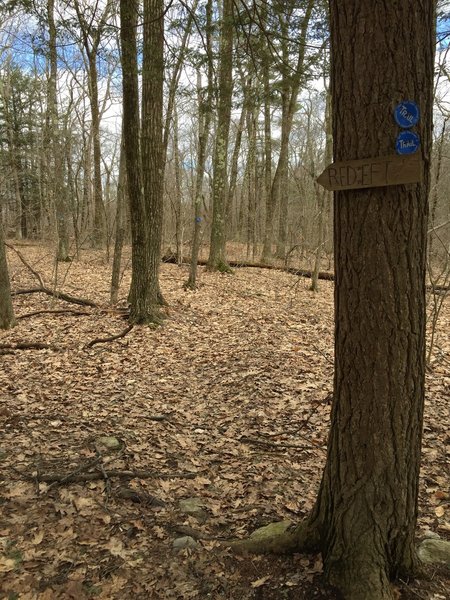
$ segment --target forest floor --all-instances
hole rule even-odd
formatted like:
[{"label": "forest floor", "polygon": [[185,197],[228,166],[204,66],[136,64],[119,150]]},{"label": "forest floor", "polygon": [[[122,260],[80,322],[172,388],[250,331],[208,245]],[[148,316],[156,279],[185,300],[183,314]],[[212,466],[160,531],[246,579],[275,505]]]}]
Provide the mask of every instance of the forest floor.
[{"label": "forest floor", "polygon": [[[117,340],[88,347],[90,341],[123,332],[127,325],[123,317],[108,308],[110,269],[99,252],[85,251],[80,260],[58,266],[58,289],[75,296],[92,299],[104,309],[75,306],[40,293],[14,296],[14,308],[19,319],[16,327],[0,335],[0,598],[15,599],[231,599],[336,599],[338,594],[322,585],[320,556],[297,555],[290,557],[234,556],[219,540],[244,537],[259,527],[275,521],[302,519],[313,505],[325,456],[333,373],[333,282],[321,281],[319,294],[309,291],[309,280],[273,270],[239,268],[232,276],[200,272],[201,287],[195,292],[182,290],[188,268],[171,265],[162,266],[162,289],[170,307],[162,328],[136,327]],[[425,428],[420,493],[419,541],[428,529],[447,539],[450,535],[448,400],[450,392],[450,302],[447,298],[439,319],[433,367],[427,373]],[[399,599],[449,599],[450,573],[432,567],[426,580],[396,583]],[[21,245],[16,247],[50,287],[54,278],[51,247]],[[13,290],[36,287],[36,280],[14,252],[8,251]],[[51,473],[82,478],[90,467],[99,473],[96,479],[55,484],[42,482],[42,475]],[[195,547],[175,550],[173,540],[190,534],[196,541]],[[120,441],[119,449],[107,449],[99,438],[111,435]],[[49,348],[14,349],[3,346],[44,342]],[[129,268],[122,281],[121,298],[125,298],[129,281]],[[113,470],[135,472],[132,479],[108,473]],[[74,313],[28,313],[61,309]],[[189,509],[179,501],[195,498]]]}]

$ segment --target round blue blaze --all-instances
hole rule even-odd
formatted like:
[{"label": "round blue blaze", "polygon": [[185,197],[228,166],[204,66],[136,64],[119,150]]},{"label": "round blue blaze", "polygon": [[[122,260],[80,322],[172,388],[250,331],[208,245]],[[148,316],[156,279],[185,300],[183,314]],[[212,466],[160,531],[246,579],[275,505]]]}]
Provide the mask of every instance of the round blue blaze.
[{"label": "round blue blaze", "polygon": [[402,128],[408,128],[412,127],[418,123],[420,118],[420,111],[418,106],[415,102],[411,101],[404,101],[397,105],[394,111],[394,117],[397,124]]},{"label": "round blue blaze", "polygon": [[408,154],[413,154],[417,151],[420,146],[420,140],[419,136],[415,133],[411,131],[402,131],[398,136],[396,142],[396,149],[397,153],[401,155]]},{"label": "round blue blaze", "polygon": [[195,217],[195,222],[197,223],[201,223],[202,219],[201,217]]}]

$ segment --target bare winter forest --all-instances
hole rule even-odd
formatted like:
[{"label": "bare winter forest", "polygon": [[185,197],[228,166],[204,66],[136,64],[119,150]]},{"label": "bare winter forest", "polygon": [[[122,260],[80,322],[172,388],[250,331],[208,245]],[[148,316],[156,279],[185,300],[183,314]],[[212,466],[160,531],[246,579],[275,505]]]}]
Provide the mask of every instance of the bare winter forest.
[{"label": "bare winter forest", "polygon": [[[175,0],[7,0],[0,9],[0,599],[247,599],[446,600],[450,584],[449,401],[450,393],[450,153],[449,2],[432,0],[361,3],[356,0]],[[369,180],[379,164],[402,165],[382,181]],[[334,184],[324,188],[316,179],[331,164]],[[362,160],[360,181],[348,180]],[[411,118],[405,126],[397,116],[398,107]]]}]

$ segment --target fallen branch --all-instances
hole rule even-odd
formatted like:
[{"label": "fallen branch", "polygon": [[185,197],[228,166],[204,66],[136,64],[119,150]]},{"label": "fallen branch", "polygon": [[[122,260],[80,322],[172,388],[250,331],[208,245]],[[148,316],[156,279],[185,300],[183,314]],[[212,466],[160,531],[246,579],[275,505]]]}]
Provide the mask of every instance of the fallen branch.
[{"label": "fallen branch", "polygon": [[[100,455],[82,465],[74,471],[65,476],[61,476],[58,480],[52,480],[51,484],[47,490],[47,492],[54,487],[59,483],[61,484],[69,481],[71,477],[74,477],[91,468],[99,463],[102,459],[104,458]],[[41,475],[38,473],[37,477],[32,477],[33,481],[46,481],[43,479],[41,479]]]},{"label": "fallen branch", "polygon": [[31,266],[26,260],[23,256],[20,251],[18,251],[15,247],[10,244],[6,242],[5,241],[5,246],[14,251],[17,255],[21,261],[30,271],[35,277],[38,281],[41,287],[44,288],[45,286],[44,282],[41,275],[36,271]]},{"label": "fallen branch", "polygon": [[97,338],[93,340],[92,340],[85,345],[85,348],[90,348],[97,344],[110,342],[124,337],[133,329],[134,325],[132,324],[120,333],[109,337],[103,338]]},{"label": "fallen branch", "polygon": [[71,303],[83,306],[89,306],[94,308],[98,308],[98,305],[94,302],[90,300],[76,297],[70,295],[62,292],[55,291],[45,287],[34,288],[11,291],[12,296],[28,294],[39,293],[43,293],[61,300]]},{"label": "fallen branch", "polygon": [[109,478],[115,477],[121,479],[148,479],[152,478],[157,479],[195,479],[198,475],[194,473],[163,473],[156,471],[134,470],[104,470],[98,469],[93,472],[83,473],[82,471],[92,467],[92,465],[87,467],[85,465],[76,471],[66,475],[59,473],[38,474],[37,476],[26,476],[27,480],[37,481],[41,482],[50,483],[55,485],[67,483],[76,483],[92,481],[104,479],[105,475]]},{"label": "fallen branch", "polygon": [[37,315],[44,314],[71,314],[75,316],[87,316],[91,314],[91,313],[84,311],[78,311],[69,309],[65,309],[55,310],[47,309],[49,310],[41,310],[32,312],[17,316],[16,319],[17,320],[29,318]]}]

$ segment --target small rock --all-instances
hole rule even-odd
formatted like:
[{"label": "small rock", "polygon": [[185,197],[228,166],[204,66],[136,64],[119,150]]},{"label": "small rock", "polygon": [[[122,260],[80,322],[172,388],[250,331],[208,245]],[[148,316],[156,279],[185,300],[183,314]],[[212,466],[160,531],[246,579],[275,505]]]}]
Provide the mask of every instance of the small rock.
[{"label": "small rock", "polygon": [[0,461],[5,459],[7,457],[7,453],[5,449],[0,447]]},{"label": "small rock", "polygon": [[286,520],[284,521],[271,523],[254,531],[250,536],[251,539],[258,540],[263,540],[278,535],[283,534],[293,522]]},{"label": "small rock", "polygon": [[194,548],[198,546],[198,545],[196,541],[193,537],[189,536],[182,536],[184,537],[176,538],[173,542],[173,547],[175,550],[179,550],[187,548]]},{"label": "small rock", "polygon": [[418,549],[418,557],[425,563],[440,563],[450,567],[450,542],[448,541],[437,539],[425,539],[420,545]]},{"label": "small rock", "polygon": [[96,444],[97,444],[101,445],[110,450],[116,450],[121,449],[122,445],[121,441],[117,438],[113,436],[102,436],[96,439]]},{"label": "small rock", "polygon": [[201,499],[197,498],[188,498],[179,501],[179,505],[180,511],[186,514],[194,517],[201,521],[207,520],[207,514],[202,503]]}]

